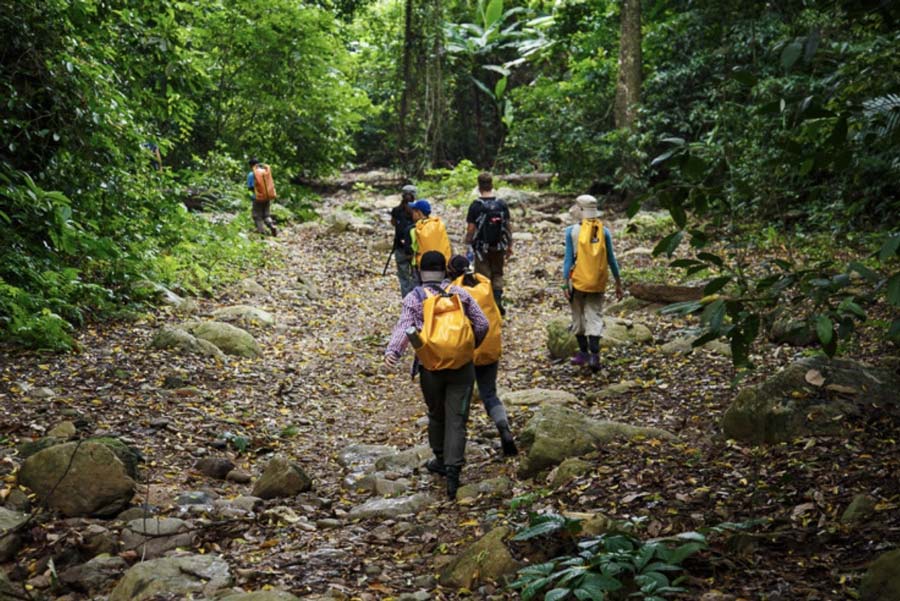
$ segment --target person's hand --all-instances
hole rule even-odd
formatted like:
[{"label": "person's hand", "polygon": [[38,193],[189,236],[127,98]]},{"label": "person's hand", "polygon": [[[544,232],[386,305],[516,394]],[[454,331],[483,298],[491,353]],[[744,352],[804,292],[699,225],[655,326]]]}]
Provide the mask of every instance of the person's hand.
[{"label": "person's hand", "polygon": [[506,250],[505,257],[507,260],[512,257],[513,253],[513,251],[512,247],[508,247]]},{"label": "person's hand", "polygon": [[572,298],[572,291],[568,284],[566,283],[567,284],[563,284],[562,289],[565,299],[569,302],[571,302]]},{"label": "person's hand", "polygon": [[621,280],[617,280],[616,283],[616,287],[615,292],[617,300],[622,300],[624,296]]},{"label": "person's hand", "polygon": [[474,260],[474,253],[473,248],[471,245],[467,247],[466,258],[469,261],[470,265],[473,264]]},{"label": "person's hand", "polygon": [[392,369],[396,368],[399,364],[399,358],[391,354],[386,354],[384,357],[384,363],[386,367]]}]

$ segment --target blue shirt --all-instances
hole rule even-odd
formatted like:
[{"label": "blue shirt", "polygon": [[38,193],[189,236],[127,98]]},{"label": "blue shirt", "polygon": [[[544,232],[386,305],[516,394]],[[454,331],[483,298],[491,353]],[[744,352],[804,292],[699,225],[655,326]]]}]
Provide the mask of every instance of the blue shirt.
[{"label": "blue shirt", "polygon": [[254,201],[255,199],[255,179],[253,170],[251,169],[247,177],[247,187],[251,192],[251,196]]},{"label": "blue shirt", "polygon": [[[566,227],[565,234],[565,255],[563,267],[563,277],[564,283],[568,284],[569,279],[569,275],[574,266],[575,260],[575,249],[572,239],[577,237],[578,232],[573,231],[577,228],[580,230],[580,223]],[[620,274],[613,247],[611,235],[608,229],[604,226],[603,230],[605,242],[607,259],[609,267],[615,279],[619,280]]]}]

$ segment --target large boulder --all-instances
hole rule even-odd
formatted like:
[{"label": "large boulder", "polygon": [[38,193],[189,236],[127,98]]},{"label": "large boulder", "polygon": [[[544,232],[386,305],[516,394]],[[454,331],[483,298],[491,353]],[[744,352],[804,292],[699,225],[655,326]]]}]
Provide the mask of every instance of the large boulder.
[{"label": "large boulder", "polygon": [[156,334],[151,342],[152,347],[158,349],[174,349],[186,354],[198,354],[213,357],[224,362],[225,358],[224,353],[215,345],[208,341],[199,339],[185,330],[181,328],[170,326],[163,326]]},{"label": "large boulder", "polygon": [[188,555],[156,559],[136,564],[126,572],[110,594],[109,601],[142,601],[162,595],[182,595],[197,598],[212,597],[214,593],[230,585],[232,581],[228,565],[221,557],[213,555]]},{"label": "large boulder", "polygon": [[605,442],[616,439],[631,439],[640,437],[670,440],[676,438],[672,434],[659,428],[634,426],[618,422],[595,420],[570,409],[555,405],[542,405],[526,426],[520,436],[520,441],[527,451],[520,464],[519,473],[522,478],[531,477],[543,470],[557,465],[567,458],[579,456],[589,452]]},{"label": "large boulder", "polygon": [[722,427],[728,437],[752,443],[769,443],[787,441],[799,436],[809,434],[825,435],[839,433],[843,416],[859,414],[861,404],[879,405],[893,411],[900,409],[897,392],[900,387],[900,377],[890,370],[874,368],[852,360],[812,357],[797,361],[761,384],[740,390],[723,416]]},{"label": "large boulder", "polygon": [[275,325],[275,319],[271,312],[248,305],[236,305],[219,309],[213,312],[212,316],[221,321],[228,322],[239,322],[248,325],[255,326],[269,327]]},{"label": "large boulder", "polygon": [[29,457],[19,472],[18,481],[36,493],[39,498],[68,517],[95,515],[100,516],[112,516],[125,508],[135,493],[135,482],[129,474],[126,466],[108,445],[95,441],[63,443],[43,450]]},{"label": "large boulder", "polygon": [[492,530],[481,539],[470,546],[442,570],[440,578],[440,584],[447,587],[471,589],[473,584],[479,581],[495,581],[512,574],[518,569],[519,565],[512,557],[504,542],[510,531],[507,527],[499,527]]},{"label": "large boulder", "polygon": [[312,481],[302,468],[284,457],[276,456],[270,460],[266,466],[262,475],[254,486],[252,495],[264,499],[268,499],[293,496],[312,489]]},{"label": "large boulder", "polygon": [[188,322],[182,325],[183,329],[199,339],[209,341],[227,355],[233,355],[250,358],[261,356],[261,350],[258,344],[251,334],[241,328],[226,323],[214,321],[207,321],[203,322]]},{"label": "large boulder", "polygon": [[897,601],[900,597],[900,549],[896,549],[880,555],[869,567],[862,580],[859,592],[861,601]]}]

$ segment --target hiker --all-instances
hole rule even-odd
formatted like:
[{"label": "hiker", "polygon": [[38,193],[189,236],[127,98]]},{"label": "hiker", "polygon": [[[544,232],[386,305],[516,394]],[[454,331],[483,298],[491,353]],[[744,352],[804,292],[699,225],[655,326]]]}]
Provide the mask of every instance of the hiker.
[{"label": "hiker", "polygon": [[563,267],[564,290],[571,307],[572,323],[571,328],[576,337],[579,349],[571,360],[572,365],[579,366],[588,365],[592,372],[600,370],[599,349],[603,327],[602,312],[609,271],[615,279],[615,292],[617,299],[621,300],[623,296],[622,284],[610,233],[600,220],[596,199],[588,194],[576,197],[576,203],[571,210],[571,214],[578,222],[565,229],[565,255]]},{"label": "hiker", "polygon": [[398,280],[400,285],[401,297],[405,297],[416,285],[413,270],[413,257],[412,241],[410,230],[415,226],[409,206],[415,199],[417,188],[413,185],[406,185],[401,188],[401,200],[399,205],[391,209],[391,224],[394,228],[394,239],[392,249],[396,263]]},{"label": "hiker", "polygon": [[146,141],[141,144],[142,149],[147,153],[150,159],[149,163],[152,169],[158,171],[162,171],[162,160],[160,150],[157,144],[151,141]]},{"label": "hiker", "polygon": [[506,313],[502,298],[504,283],[503,275],[505,262],[512,254],[512,240],[510,222],[510,213],[506,203],[494,196],[492,176],[489,172],[483,172],[478,175],[477,181],[479,196],[468,208],[466,220],[467,226],[465,241],[469,248],[470,261],[474,258],[474,271],[485,276],[491,281],[494,298],[502,316]]},{"label": "hiker", "polygon": [[[452,251],[445,225],[440,218],[431,216],[432,208],[427,199],[420,199],[408,205],[415,225],[410,231],[413,253],[413,265],[417,271],[421,271],[419,265],[425,253],[432,250],[438,251],[444,256],[445,264],[449,261]],[[417,281],[422,281],[419,277]]]},{"label": "hiker", "polygon": [[494,423],[499,433],[503,455],[510,457],[518,453],[509,424],[506,410],[497,394],[497,376],[502,347],[501,333],[502,319],[494,298],[490,280],[482,274],[474,273],[468,259],[462,255],[453,255],[447,269],[447,274],[453,285],[464,288],[478,303],[489,322],[489,330],[483,342],[475,351],[474,357],[475,373],[478,392],[486,412]]},{"label": "hiker", "polygon": [[251,193],[252,207],[251,213],[258,233],[265,235],[264,225],[267,226],[272,236],[277,236],[277,229],[270,215],[271,203],[276,197],[275,189],[270,167],[255,158],[251,158],[249,162],[250,170],[247,177],[247,186]]},{"label": "hiker", "polygon": [[385,352],[384,361],[389,368],[396,367],[412,336],[416,354],[412,375],[419,374],[421,388],[428,411],[428,440],[435,457],[424,465],[432,473],[446,476],[447,493],[451,500],[455,499],[460,481],[460,473],[465,460],[466,430],[475,376],[473,360],[474,351],[485,337],[489,328],[488,321],[478,304],[463,288],[452,286],[445,276],[446,264],[443,254],[437,251],[427,251],[419,262],[422,284],[404,298],[401,314]]}]

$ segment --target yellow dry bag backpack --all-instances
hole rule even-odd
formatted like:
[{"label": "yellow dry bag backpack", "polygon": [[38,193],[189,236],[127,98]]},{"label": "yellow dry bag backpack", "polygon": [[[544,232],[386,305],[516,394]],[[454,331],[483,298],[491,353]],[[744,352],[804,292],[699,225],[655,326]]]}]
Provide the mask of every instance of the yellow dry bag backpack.
[{"label": "yellow dry bag backpack", "polygon": [[444,290],[438,286],[428,287],[421,286],[416,289],[423,303],[423,326],[419,335],[422,345],[415,351],[418,359],[424,368],[430,371],[460,368],[472,361],[475,348],[475,336],[469,319],[465,312],[462,302],[458,295]]},{"label": "yellow dry bag backpack", "polygon": [[417,221],[415,225],[415,231],[417,245],[416,260],[416,266],[420,265],[421,259],[425,252],[434,250],[440,252],[444,255],[446,261],[448,264],[452,253],[450,242],[443,221],[437,217],[429,217],[424,219]]},{"label": "yellow dry bag backpack", "polygon": [[575,264],[570,274],[572,286],[575,290],[592,293],[605,292],[609,275],[607,255],[603,224],[599,219],[592,218],[582,220],[577,240],[573,240],[575,253]]},{"label": "yellow dry bag backpack", "polygon": [[273,200],[277,197],[270,167],[266,165],[259,164],[253,167],[254,179],[254,192],[256,201],[261,202]]},{"label": "yellow dry bag backpack", "polygon": [[474,353],[474,364],[480,366],[495,363],[499,360],[502,350],[502,340],[501,335],[502,319],[494,297],[490,280],[483,274],[471,274],[477,279],[477,284],[473,286],[466,286],[463,282],[465,276],[461,276],[454,281],[453,285],[465,288],[480,306],[489,323],[489,328],[485,337]]}]

